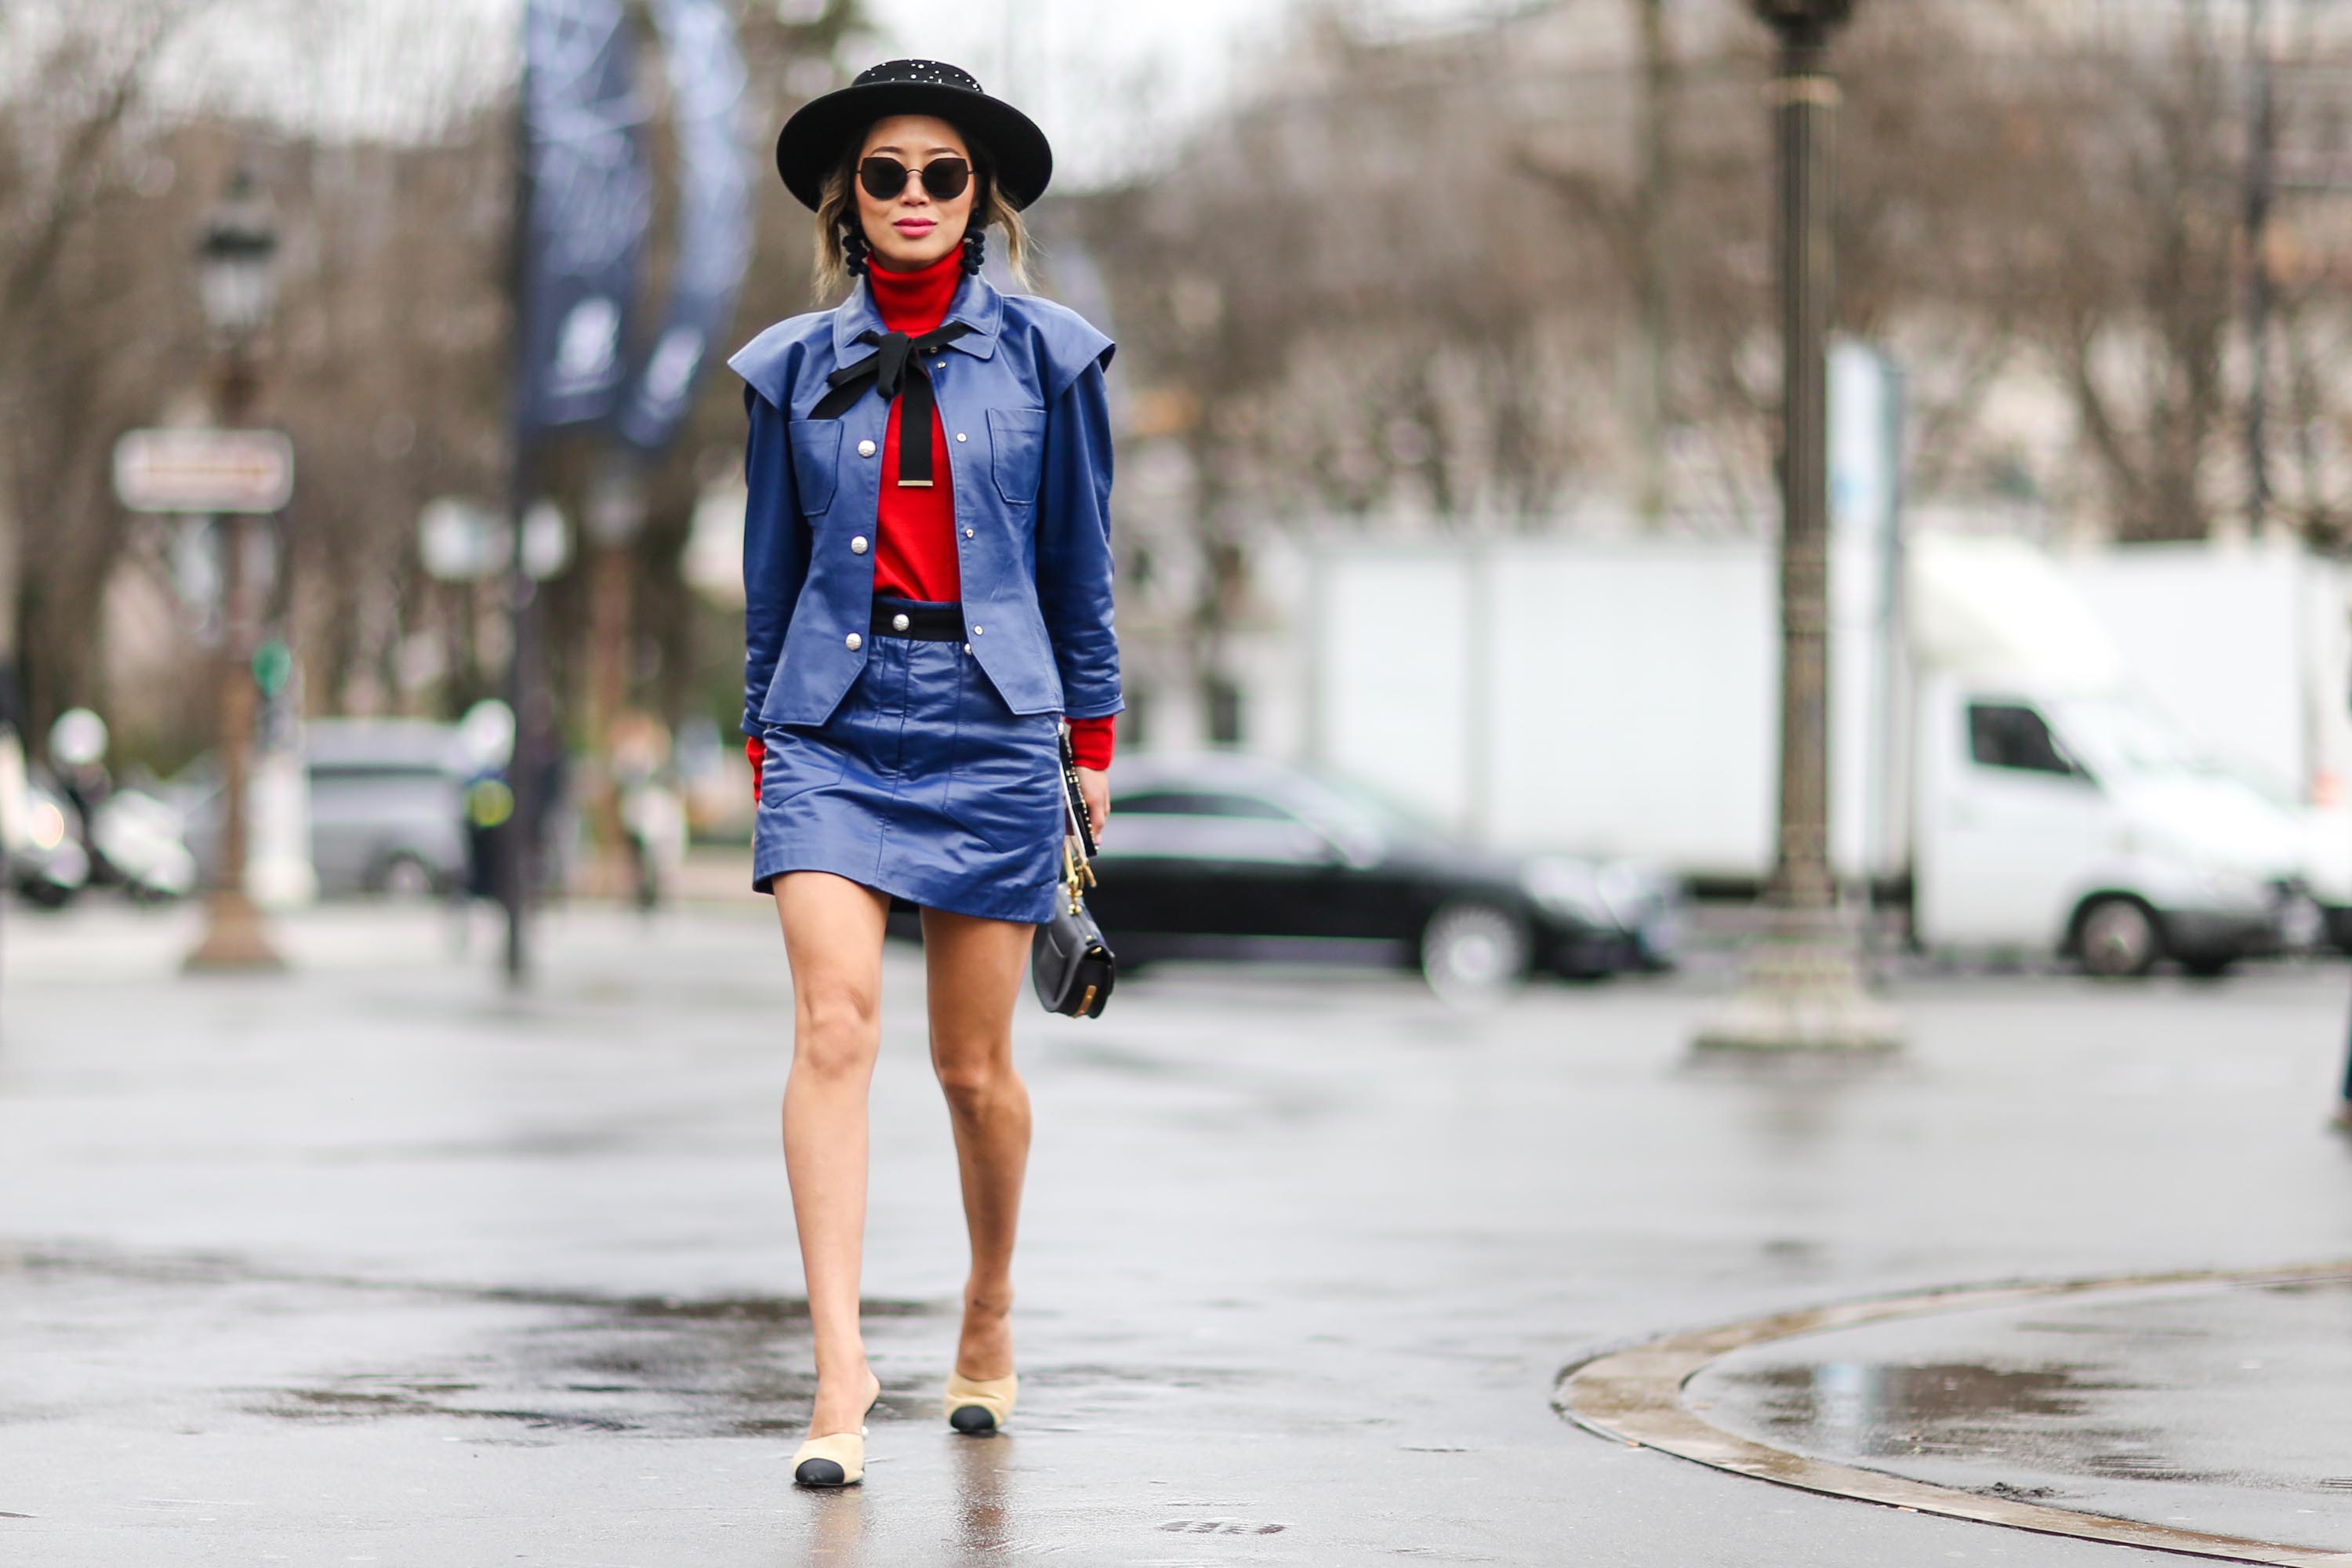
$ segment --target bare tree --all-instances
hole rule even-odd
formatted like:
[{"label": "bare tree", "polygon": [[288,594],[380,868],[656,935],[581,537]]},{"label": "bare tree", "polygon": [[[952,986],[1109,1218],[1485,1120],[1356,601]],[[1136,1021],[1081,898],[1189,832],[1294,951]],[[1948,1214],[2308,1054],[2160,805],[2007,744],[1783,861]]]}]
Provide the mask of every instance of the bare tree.
[{"label": "bare tree", "polygon": [[[299,493],[283,520],[278,614],[304,660],[308,701],[318,710],[445,709],[487,690],[502,649],[477,642],[488,601],[422,576],[415,540],[419,507],[436,495],[496,496],[504,467],[510,327],[507,285],[514,150],[511,91],[472,64],[462,80],[415,76],[429,59],[377,55],[334,30],[355,19],[268,14],[274,47],[334,52],[336,84],[293,82],[285,93],[229,104],[205,96],[209,71],[165,71],[173,47],[234,48],[252,27],[192,33],[218,0],[106,0],[102,5],[0,9],[0,37],[38,50],[36,65],[0,106],[0,517],[13,517],[26,570],[4,594],[18,618],[35,722],[74,700],[104,703],[168,755],[202,741],[181,691],[103,690],[110,585],[145,581],[139,615],[152,615],[171,529],[124,515],[108,492],[108,452],[122,430],[173,416],[197,416],[207,350],[189,251],[204,207],[236,163],[253,169],[278,212],[281,289],[259,418],[289,429],[298,449]],[[676,570],[696,497],[712,474],[741,459],[741,406],[731,376],[712,376],[677,447],[647,475],[650,525],[635,545],[639,669],[669,711],[702,705],[699,680],[730,662]],[[745,2],[741,22],[755,102],[745,105],[746,154],[762,167],[781,113],[801,96],[839,80],[835,48],[861,23],[852,0],[835,0],[788,21],[772,4]],[[765,199],[740,318],[750,329],[807,307],[806,222]],[[571,583],[551,585],[559,676],[587,631]],[[557,454],[556,491],[577,516],[591,436]],[[497,17],[454,42],[495,63]],[[656,146],[663,217],[670,208],[666,146]],[[327,97],[348,91],[375,106],[356,116]],[[151,626],[142,640],[185,638],[193,628]],[[666,222],[657,226],[655,285],[667,264]]]},{"label": "bare tree", "polygon": [[[28,717],[36,734],[89,671],[98,597],[122,528],[103,489],[104,455],[139,373],[170,363],[185,350],[181,333],[144,311],[156,303],[137,258],[91,243],[91,232],[131,194],[140,163],[129,144],[159,58],[207,0],[110,0],[91,6],[19,5],[0,12],[0,49],[14,66],[0,103],[0,665],[30,638],[24,658]],[[68,325],[88,311],[86,332]]]}]

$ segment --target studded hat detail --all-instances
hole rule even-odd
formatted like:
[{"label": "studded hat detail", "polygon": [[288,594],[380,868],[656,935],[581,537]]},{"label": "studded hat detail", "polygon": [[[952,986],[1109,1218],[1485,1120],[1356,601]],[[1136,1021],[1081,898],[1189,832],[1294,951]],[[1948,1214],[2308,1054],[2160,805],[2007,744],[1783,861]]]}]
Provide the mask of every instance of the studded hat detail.
[{"label": "studded hat detail", "polygon": [[877,121],[896,114],[932,115],[954,124],[972,144],[974,158],[1013,208],[1025,208],[1042,194],[1050,181],[1053,159],[1049,142],[1034,122],[1013,106],[984,92],[972,74],[949,63],[903,58],[883,62],[860,72],[848,86],[810,100],[789,118],[779,137],[776,156],[779,172],[791,195],[813,210],[819,205],[824,180],[851,142]]}]

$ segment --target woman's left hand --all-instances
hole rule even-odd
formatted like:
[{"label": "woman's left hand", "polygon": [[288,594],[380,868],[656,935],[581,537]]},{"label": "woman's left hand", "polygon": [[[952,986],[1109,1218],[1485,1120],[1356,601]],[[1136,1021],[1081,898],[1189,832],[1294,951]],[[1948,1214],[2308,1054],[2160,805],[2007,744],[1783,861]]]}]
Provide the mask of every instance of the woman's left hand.
[{"label": "woman's left hand", "polygon": [[1097,847],[1101,845],[1109,813],[1109,801],[1107,770],[1080,767],[1076,769],[1081,800],[1088,816]]}]

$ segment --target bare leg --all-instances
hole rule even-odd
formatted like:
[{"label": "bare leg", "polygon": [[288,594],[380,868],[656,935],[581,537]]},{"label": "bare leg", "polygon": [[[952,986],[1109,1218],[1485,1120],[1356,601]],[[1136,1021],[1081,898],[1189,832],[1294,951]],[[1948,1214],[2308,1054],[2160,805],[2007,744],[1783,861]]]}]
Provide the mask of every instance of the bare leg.
[{"label": "bare leg", "polygon": [[868,1089],[879,1046],[878,1003],[887,897],[826,872],[796,872],[779,877],[772,883],[792,974],[794,1006],[793,1056],[782,1103],[782,1140],[813,1323],[817,1377],[811,1436],[856,1430],[878,1385],[866,1363],[858,1314],[868,1156]]},{"label": "bare leg", "polygon": [[1015,1370],[1010,1321],[1011,1267],[1031,1131],[1030,1101],[1012,1059],[1011,1025],[1035,928],[1030,925],[926,910],[923,917],[932,1058],[949,1106],[958,1155],[971,1256],[955,1370],[969,1378],[992,1380]]}]

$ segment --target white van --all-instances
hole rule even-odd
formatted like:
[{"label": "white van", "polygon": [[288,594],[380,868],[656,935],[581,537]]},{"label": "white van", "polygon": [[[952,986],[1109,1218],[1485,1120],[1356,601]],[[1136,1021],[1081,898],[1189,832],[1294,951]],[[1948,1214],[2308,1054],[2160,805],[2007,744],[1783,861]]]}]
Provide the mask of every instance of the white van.
[{"label": "white van", "polygon": [[[1909,889],[1914,935],[1927,949],[2072,955],[2099,973],[2138,974],[2166,957],[2205,973],[2302,937],[2318,917],[2300,889],[2310,849],[2295,814],[2204,761],[2210,751],[2172,721],[2071,582],[2026,541],[1921,531],[1907,542],[1900,642],[1882,633],[1883,557],[1854,538],[1838,540],[1832,564],[1831,849],[1842,879]],[[1527,539],[1445,546],[1335,540],[1317,553],[1306,619],[1310,758],[1375,784],[1496,848],[1638,858],[1670,869],[1704,892],[1738,893],[1761,886],[1773,863],[1779,731],[1777,572],[1769,542]]]},{"label": "white van", "polygon": [[1915,939],[1927,947],[2064,952],[2096,974],[2137,975],[2168,956],[2194,973],[2216,974],[2239,958],[2277,948],[2286,912],[2308,908],[2291,887],[2297,846],[2282,815],[2240,781],[2210,771],[2158,710],[2120,692],[2059,692],[2014,682],[1986,685],[1941,675],[1923,680],[1917,693],[1912,916]]},{"label": "white van", "polygon": [[2352,952],[2352,567],[2296,541],[2274,537],[2267,541],[2142,543],[2061,552],[2054,563],[2079,590],[2138,679],[2211,754],[2204,767],[2233,773],[2300,824],[2300,871],[2336,946]]}]

